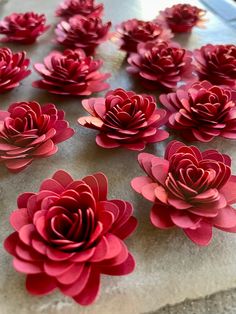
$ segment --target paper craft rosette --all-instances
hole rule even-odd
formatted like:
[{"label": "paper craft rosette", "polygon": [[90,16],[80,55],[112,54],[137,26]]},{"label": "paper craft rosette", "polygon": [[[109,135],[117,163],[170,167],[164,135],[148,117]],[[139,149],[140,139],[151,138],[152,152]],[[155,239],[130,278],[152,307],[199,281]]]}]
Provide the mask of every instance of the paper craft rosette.
[{"label": "paper craft rosette", "polygon": [[13,53],[10,48],[3,47],[5,48],[0,48],[0,94],[5,92],[11,90],[20,85],[20,81],[27,77],[31,72],[32,71],[28,69],[30,61],[26,56],[26,52],[21,52]]},{"label": "paper craft rosette", "polygon": [[231,174],[231,160],[228,155],[222,154],[215,150],[208,150],[201,152],[196,146],[189,146],[177,141],[173,141],[167,146],[164,159],[151,154],[145,153],[139,154],[138,159],[140,165],[147,175],[135,178],[132,180],[131,184],[134,190],[153,203],[150,215],[152,224],[158,228],[163,229],[174,227],[178,227],[182,229],[187,236],[194,242],[199,245],[208,245],[212,238],[212,231],[213,227],[220,229],[227,232],[236,232],[236,211],[232,206],[236,201],[236,176]]},{"label": "paper craft rosette", "polygon": [[109,88],[109,84],[104,81],[111,75],[108,73],[101,73],[99,70],[103,63],[103,60],[95,60],[92,56],[87,57],[82,49],[69,50],[68,49],[63,52],[55,51],[51,52],[48,56],[44,58],[44,63],[36,63],[34,66],[35,70],[43,77],[39,80],[32,83],[33,87],[44,89],[53,94],[68,95],[73,95],[77,96],[84,95],[91,95],[92,93],[99,92],[105,89]]},{"label": "paper craft rosette", "polygon": [[0,110],[0,164],[3,163],[10,171],[15,172],[21,171],[30,165],[34,159],[48,157],[56,153],[58,149],[57,144],[70,138],[75,132],[69,127],[69,123],[64,118],[64,111],[57,109],[54,104],[49,103],[42,106],[36,102],[25,102],[12,103],[6,111]]},{"label": "paper craft rosette", "polygon": [[121,23],[121,24],[116,27],[116,31],[113,36],[114,40],[116,41],[120,48],[128,53],[137,52],[137,47],[139,43],[151,42],[160,41],[167,41],[171,39],[173,35],[169,29],[160,24],[149,21],[144,21],[136,19],[131,19]]},{"label": "paper craft rosette", "polygon": [[166,94],[162,94],[159,99],[161,103],[168,112],[169,118],[169,126],[180,133],[182,137],[190,141],[195,140],[203,142],[208,142],[221,135],[223,138],[236,139],[236,95],[229,90],[218,86],[214,86],[206,80],[201,82],[196,82],[191,85],[187,85],[178,89],[176,92]]},{"label": "paper craft rosette", "polygon": [[108,38],[108,33],[111,26],[111,22],[103,23],[101,19],[98,17],[91,16],[87,17],[78,15],[72,17],[67,21],[61,21],[57,26],[55,30],[56,38],[57,42],[62,45],[66,47],[74,49],[79,48],[83,49],[88,56],[94,54],[95,50],[101,43],[105,42]]},{"label": "paper craft rosette", "polygon": [[59,6],[56,11],[56,16],[67,19],[75,15],[90,16],[101,17],[102,14],[104,9],[104,5],[102,3],[98,4],[96,4],[94,0],[63,0]]},{"label": "paper craft rosette", "polygon": [[194,67],[192,63],[192,53],[180,47],[178,44],[170,42],[150,42],[146,43],[140,43],[137,49],[137,53],[131,53],[128,59],[129,66],[127,67],[127,71],[134,76],[137,76],[144,87],[151,90],[161,89],[159,88],[171,89],[176,87],[178,82],[183,81],[189,81],[193,79],[193,73]]},{"label": "paper craft rosette", "polygon": [[168,27],[175,33],[190,32],[194,26],[198,26],[200,27],[204,24],[205,20],[204,21],[203,17],[206,13],[206,11],[202,9],[195,6],[193,6],[189,4],[176,4],[169,8],[167,8],[163,11],[160,11],[160,15],[156,18],[156,22],[163,23]]},{"label": "paper craft rosette", "polygon": [[18,209],[11,214],[10,220],[12,227],[16,230],[4,242],[5,249],[14,256],[13,263],[15,270],[27,274],[26,287],[29,292],[36,295],[45,295],[57,288],[64,294],[71,297],[81,305],[88,305],[95,301],[99,292],[101,274],[116,276],[130,274],[135,266],[135,262],[123,240],[131,234],[136,227],[137,221],[132,215],[133,209],[131,204],[122,200],[107,200],[107,177],[101,173],[90,175],[80,180],[74,180],[67,172],[59,170],[51,178],[44,181],[41,185],[39,192],[33,193],[25,192],[18,197]]},{"label": "paper craft rosette", "polygon": [[85,109],[90,115],[78,119],[79,124],[85,127],[97,130],[99,133],[96,137],[96,143],[103,148],[112,148],[121,147],[133,150],[143,150],[147,144],[162,141],[168,138],[169,134],[164,130],[159,129],[167,120],[166,110],[156,108],[156,103],[154,97],[147,95],[139,95],[132,91],[127,91],[120,88],[108,92],[105,97],[87,99],[82,101],[82,104]]},{"label": "paper craft rosette", "polygon": [[236,90],[236,45],[231,44],[227,45],[215,45],[210,44],[203,46],[199,49],[195,49],[193,52],[193,56],[195,61],[196,69],[198,75],[200,80],[208,80],[213,84],[231,88]]},{"label": "paper craft rosette", "polygon": [[46,24],[46,18],[44,14],[39,14],[32,12],[28,12],[24,13],[13,13],[3,19],[0,23],[0,34],[5,35],[0,41],[5,42],[14,42],[22,44],[31,44],[35,42],[37,38],[41,35],[46,31],[47,31],[50,26]]}]

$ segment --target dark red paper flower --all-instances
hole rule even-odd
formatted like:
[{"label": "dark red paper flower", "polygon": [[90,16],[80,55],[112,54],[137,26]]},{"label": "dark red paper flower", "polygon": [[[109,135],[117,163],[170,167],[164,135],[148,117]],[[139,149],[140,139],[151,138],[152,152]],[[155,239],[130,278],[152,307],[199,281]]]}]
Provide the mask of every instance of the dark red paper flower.
[{"label": "dark red paper flower", "polygon": [[215,150],[207,150],[201,153],[198,148],[194,146],[187,146],[177,141],[173,141],[167,146],[164,159],[150,154],[144,153],[139,154],[138,158],[140,165],[147,174],[145,177],[138,177],[132,180],[131,184],[134,190],[144,196],[145,198],[154,203],[151,212],[150,217],[154,226],[163,229],[175,226],[181,228],[190,239],[197,244],[202,245],[207,245],[211,241],[212,235],[212,228],[215,227],[228,232],[236,232],[236,211],[231,205],[236,202],[236,176],[231,175],[231,160],[228,155],[222,154]]},{"label": "dark red paper flower", "polygon": [[213,45],[210,44],[203,46],[199,49],[194,50],[193,54],[195,62],[197,69],[197,73],[201,81],[205,79],[216,85],[228,86],[231,88],[236,89],[236,45]]},{"label": "dark red paper flower", "polygon": [[63,21],[58,24],[55,31],[57,38],[57,42],[69,48],[81,48],[88,54],[93,54],[97,46],[108,39],[108,32],[111,26],[111,22],[106,22],[108,23],[103,24],[101,19],[98,17],[86,17],[77,15],[72,17],[67,21]]},{"label": "dark red paper flower", "polygon": [[56,153],[58,149],[56,144],[66,140],[71,137],[74,133],[73,129],[69,128],[68,122],[64,120],[64,111],[57,109],[54,104],[48,104],[41,106],[36,102],[17,102],[19,103],[14,103],[5,111],[0,110],[0,162],[4,163],[9,170],[13,172],[18,172],[26,168],[34,159],[39,158],[48,157]]},{"label": "dark red paper flower", "polygon": [[161,87],[170,88],[176,87],[177,83],[182,80],[187,80],[192,79],[193,75],[193,67],[192,63],[191,52],[184,49],[178,47],[176,43],[158,42],[154,43],[148,42],[150,43],[140,43],[138,46],[137,53],[132,53],[128,59],[128,63],[131,65],[127,69],[128,72],[135,75],[139,77],[144,86],[149,89],[157,89]]},{"label": "dark red paper flower", "polygon": [[121,24],[116,27],[116,32],[113,36],[118,39],[118,43],[121,49],[129,53],[137,51],[137,47],[139,43],[158,41],[168,41],[173,35],[169,29],[159,24],[152,22],[148,21],[144,21],[136,19],[132,19],[121,23]]},{"label": "dark red paper flower", "polygon": [[195,6],[193,6],[189,4],[176,4],[169,8],[167,8],[163,11],[160,11],[160,15],[157,17],[156,21],[166,23],[171,30],[176,33],[186,32],[190,32],[194,26],[202,26],[205,20],[204,21],[203,17],[206,13],[206,11],[202,9]]},{"label": "dark red paper flower", "polygon": [[102,14],[104,9],[104,5],[102,3],[100,4],[96,4],[94,0],[64,0],[59,6],[56,11],[56,16],[58,16],[67,19],[75,15],[90,16],[101,17]]},{"label": "dark red paper flower", "polygon": [[107,177],[101,173],[90,175],[80,180],[74,180],[67,172],[60,170],[55,173],[52,178],[42,182],[39,193],[23,193],[18,198],[18,209],[11,214],[10,221],[15,231],[5,241],[4,246],[9,253],[14,256],[13,265],[17,271],[27,274],[26,287],[29,292],[36,295],[44,295],[52,292],[55,288],[59,288],[63,294],[71,297],[81,305],[88,305],[95,301],[100,287],[100,275],[103,274],[115,276],[128,274],[132,272],[135,266],[135,262],[123,240],[133,232],[137,224],[136,219],[132,216],[133,208],[131,204],[123,200],[107,200]]},{"label": "dark red paper flower", "polygon": [[109,88],[109,83],[104,82],[111,74],[99,72],[99,69],[103,63],[101,60],[94,60],[93,57],[87,57],[82,49],[70,50],[66,49],[63,53],[56,51],[51,52],[44,60],[44,64],[38,63],[34,65],[35,70],[42,76],[42,79],[32,83],[34,87],[45,89],[54,94],[69,95],[91,95],[92,93],[101,91],[105,89]]},{"label": "dark red paper flower", "polygon": [[31,72],[28,68],[30,61],[30,60],[26,58],[26,53],[24,52],[20,52],[14,53],[8,48],[0,48],[0,94],[6,91],[8,91],[18,86],[19,86],[21,80],[28,76]]},{"label": "dark red paper flower", "polygon": [[33,12],[28,12],[24,13],[14,13],[4,18],[4,20],[0,21],[0,33],[6,36],[0,40],[3,42],[17,42],[23,44],[31,44],[35,42],[38,36],[45,32],[50,26],[46,25],[46,18],[44,14],[37,14]]},{"label": "dark red paper flower", "polygon": [[96,143],[100,146],[106,148],[124,147],[133,150],[143,150],[147,144],[161,141],[166,139],[169,135],[166,131],[158,129],[166,122],[166,111],[162,109],[157,109],[155,100],[152,96],[144,95],[139,95],[131,91],[127,91],[120,88],[108,92],[105,98],[91,98],[82,101],[83,106],[91,116],[79,117],[78,122],[83,126],[100,131],[96,138]]},{"label": "dark red paper flower", "polygon": [[232,139],[236,139],[236,97],[234,100],[230,90],[221,88],[213,85],[207,81],[203,81],[201,82],[196,82],[191,86],[187,86],[184,88],[178,89],[175,93],[164,94],[160,96],[160,101],[165,108],[169,111],[169,124],[171,128],[179,130],[182,136],[188,140],[196,140],[204,142],[209,142],[215,137],[220,136]]}]

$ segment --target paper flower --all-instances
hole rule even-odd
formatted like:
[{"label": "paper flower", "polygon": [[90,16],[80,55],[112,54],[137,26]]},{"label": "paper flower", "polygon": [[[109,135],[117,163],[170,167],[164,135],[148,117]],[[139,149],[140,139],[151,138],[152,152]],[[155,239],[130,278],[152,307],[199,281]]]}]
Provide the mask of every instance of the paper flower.
[{"label": "paper flower", "polygon": [[145,153],[139,154],[138,159],[140,165],[148,176],[138,177],[132,180],[131,184],[134,190],[153,203],[150,216],[152,224],[158,228],[165,229],[165,228],[176,227],[183,229],[184,233],[194,242],[199,245],[208,245],[212,237],[212,228],[215,227],[227,232],[236,232],[236,211],[231,205],[236,202],[236,176],[231,175],[231,160],[228,155],[222,154],[215,150],[207,150],[201,153],[198,148],[194,146],[187,146],[177,141],[173,141],[167,146],[164,159],[153,155]]},{"label": "paper flower", "polygon": [[175,93],[164,94],[160,96],[160,101],[170,114],[169,119],[169,123],[170,127],[176,130],[179,130],[181,135],[188,140],[196,140],[204,142],[210,142],[214,137],[220,136],[231,139],[236,139],[236,97],[234,100],[230,91],[213,85],[207,81],[195,82],[192,86],[188,86],[178,89]]},{"label": "paper flower", "polygon": [[57,109],[54,104],[48,104],[41,106],[36,102],[17,102],[19,103],[14,103],[5,111],[0,110],[0,162],[4,163],[9,170],[13,172],[18,172],[24,169],[31,164],[34,159],[39,158],[48,157],[56,153],[58,149],[56,144],[66,140],[72,136],[74,132],[69,126],[67,121],[64,120],[64,111]]},{"label": "paper flower", "polygon": [[92,93],[101,91],[105,89],[109,88],[109,84],[104,82],[111,74],[99,72],[99,69],[103,63],[101,60],[94,60],[93,57],[87,57],[82,49],[71,50],[67,49],[63,53],[56,51],[51,52],[44,60],[44,64],[38,63],[34,65],[35,70],[42,76],[42,79],[32,83],[34,87],[45,89],[54,94],[69,95],[91,95]]},{"label": "paper flower", "polygon": [[128,59],[128,63],[131,65],[127,69],[128,72],[137,76],[141,79],[141,83],[148,89],[157,89],[161,87],[170,88],[175,88],[178,82],[182,80],[190,80],[193,76],[193,67],[192,63],[191,52],[184,49],[178,47],[176,43],[158,42],[154,43],[140,43],[138,46],[137,53],[132,53]]},{"label": "paper flower", "polygon": [[56,11],[56,16],[61,17],[67,19],[75,15],[90,16],[100,17],[102,14],[104,9],[104,5],[102,3],[100,4],[95,4],[95,0],[64,0],[59,6]]},{"label": "paper flower", "polygon": [[10,222],[15,231],[5,241],[4,246],[9,253],[14,256],[13,265],[17,271],[27,274],[26,287],[29,292],[36,295],[45,295],[57,288],[64,294],[71,297],[81,305],[88,305],[94,302],[99,292],[101,274],[116,276],[129,274],[134,270],[135,262],[123,240],[133,232],[137,224],[136,219],[132,216],[133,208],[131,204],[123,200],[107,200],[107,177],[101,173],[90,175],[80,180],[74,180],[67,172],[59,170],[50,179],[44,180],[38,193],[23,193],[18,198],[18,209],[13,212],[10,217]]},{"label": "paper flower", "polygon": [[158,22],[162,22],[166,23],[171,30],[175,33],[188,32],[190,32],[194,26],[202,26],[205,20],[204,21],[203,17],[206,13],[206,11],[202,9],[195,6],[193,6],[189,4],[176,4],[169,8],[167,8],[163,11],[160,11],[160,15],[157,17],[156,21]]},{"label": "paper flower", "polygon": [[210,44],[203,46],[199,49],[194,50],[193,54],[195,62],[197,69],[197,73],[201,81],[205,79],[216,85],[228,86],[231,88],[236,89],[236,45],[213,45]]},{"label": "paper flower", "polygon": [[21,52],[13,53],[10,49],[5,47],[6,48],[0,48],[0,94],[4,92],[8,91],[20,85],[20,81],[27,77],[31,72],[28,68],[30,61],[26,56],[26,52]]},{"label": "paper flower", "polygon": [[108,22],[104,25],[99,17],[85,17],[77,15],[72,17],[67,21],[63,21],[58,24],[55,31],[57,38],[57,42],[62,45],[69,48],[81,48],[88,54],[93,54],[97,46],[108,39],[108,32],[112,22]]},{"label": "paper flower", "polygon": [[132,150],[143,150],[147,144],[165,140],[169,135],[166,131],[158,129],[166,122],[166,111],[162,109],[157,109],[155,100],[152,96],[144,95],[139,95],[131,91],[127,91],[120,88],[108,92],[104,98],[92,98],[81,101],[83,106],[91,116],[87,116],[79,118],[78,121],[81,125],[99,131],[99,133],[96,137],[96,142],[100,147],[108,148],[123,147]]},{"label": "paper flower", "polygon": [[116,32],[113,37],[118,39],[118,43],[121,49],[129,53],[137,51],[137,44],[151,41],[151,42],[159,40],[166,41],[170,39],[173,35],[169,29],[162,26],[156,23],[148,21],[144,21],[136,19],[132,19],[121,23],[121,24],[116,27]]},{"label": "paper flower", "polygon": [[25,13],[13,13],[3,19],[0,23],[0,34],[4,35],[6,36],[0,40],[3,42],[17,42],[23,44],[31,44],[35,42],[38,36],[44,33],[50,26],[46,25],[46,18],[44,14],[37,14],[33,12],[27,12]]}]

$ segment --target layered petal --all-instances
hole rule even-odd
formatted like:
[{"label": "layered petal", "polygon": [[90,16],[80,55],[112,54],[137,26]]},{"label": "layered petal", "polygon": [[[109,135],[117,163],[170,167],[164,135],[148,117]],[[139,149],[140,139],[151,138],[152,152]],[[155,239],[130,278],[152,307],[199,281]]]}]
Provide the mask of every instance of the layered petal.
[{"label": "layered petal", "polygon": [[[7,115],[2,115],[2,126],[0,130],[0,161],[4,163],[9,170],[13,172],[18,172],[24,169],[31,164],[34,159],[39,158],[48,157],[56,153],[58,149],[56,144],[69,138],[74,135],[74,130],[69,127],[69,123],[64,120],[64,113],[62,110],[58,110],[54,104],[46,104],[42,106],[36,102],[25,102],[20,102],[11,104],[8,109]],[[31,194],[25,193],[19,197],[18,203],[19,207],[27,208],[27,202]],[[60,184],[52,180],[46,184],[51,191],[60,192]]]},{"label": "layered petal", "polygon": [[[42,76],[43,79],[33,82],[33,87],[40,88],[49,91],[50,93],[62,95],[73,95],[78,96],[83,95],[85,96],[90,95],[95,92],[99,92],[110,87],[105,81],[111,74],[99,72],[99,68],[103,65],[101,60],[94,60],[93,57],[87,57],[83,49],[75,49],[71,50],[67,49],[62,53],[58,51],[53,51],[44,59],[44,63],[36,63],[34,66],[35,70]],[[66,137],[70,136],[70,132],[65,133],[58,133],[56,140],[61,141]],[[57,123],[56,127],[60,128],[62,124]]]},{"label": "layered petal", "polygon": [[46,18],[44,14],[39,14],[32,12],[28,12],[24,13],[13,13],[10,15],[5,17],[0,23],[0,34],[5,35],[1,40],[3,42],[14,42],[24,44],[31,44],[35,42],[38,36],[42,35],[49,27],[49,25],[46,25]]},{"label": "layered petal", "polygon": [[[156,227],[162,229],[173,227],[181,228],[190,240],[199,245],[207,245],[211,242],[213,226],[227,232],[236,232],[236,211],[231,205],[236,202],[235,192],[235,176],[231,174],[231,162],[230,157],[215,150],[208,150],[201,152],[196,146],[189,146],[177,141],[172,141],[167,145],[165,153],[164,159],[151,154],[141,153],[138,157],[138,161],[142,169],[146,172],[147,176],[134,178],[130,183],[134,190],[153,203],[150,215],[151,222]],[[176,106],[180,104],[185,98],[178,98],[182,101],[176,101],[177,97],[186,96],[186,92],[180,90],[178,94],[171,93],[168,97],[161,97],[166,107],[170,101],[170,107],[174,108],[171,102],[175,102]],[[202,82],[196,86],[212,87],[209,82]],[[193,96],[197,98],[197,88]],[[199,91],[203,92],[203,88],[199,87]]]},{"label": "layered petal", "polygon": [[156,108],[156,104],[154,98],[151,96],[134,94],[136,93],[119,88],[108,92],[105,98],[91,98],[82,102],[84,109],[92,116],[87,116],[79,118],[78,123],[83,126],[89,128],[94,129],[100,132],[96,138],[96,143],[103,148],[110,148],[123,147],[132,150],[143,150],[146,144],[157,142],[167,139],[169,135],[166,131],[158,129],[167,121],[166,111],[161,109]]},{"label": "layered petal", "polygon": [[[35,295],[44,295],[50,293],[57,288],[64,294],[71,297],[78,303],[82,305],[89,305],[96,300],[100,287],[100,280],[101,274],[116,276],[129,274],[134,270],[135,262],[123,240],[134,232],[137,222],[133,214],[133,208],[131,204],[122,200],[107,200],[108,180],[102,172],[87,176],[81,180],[75,180],[65,170],[58,170],[52,177],[43,181],[39,193],[25,193],[20,195],[18,199],[19,208],[12,213],[10,221],[15,231],[4,241],[4,246],[8,253],[14,256],[13,265],[16,270],[27,275],[26,282],[26,287],[29,292]],[[16,110],[18,106],[13,106]]]}]

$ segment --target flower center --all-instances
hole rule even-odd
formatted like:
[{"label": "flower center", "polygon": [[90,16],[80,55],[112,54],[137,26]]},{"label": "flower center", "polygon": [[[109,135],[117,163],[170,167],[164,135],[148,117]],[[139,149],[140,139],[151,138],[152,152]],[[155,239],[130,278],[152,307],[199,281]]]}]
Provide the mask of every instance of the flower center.
[{"label": "flower center", "polygon": [[110,109],[107,113],[104,120],[106,126],[112,127],[129,128],[133,128],[140,127],[141,124],[146,120],[145,115],[138,107],[136,101],[132,102],[128,99],[127,102],[123,104],[117,104]]}]

